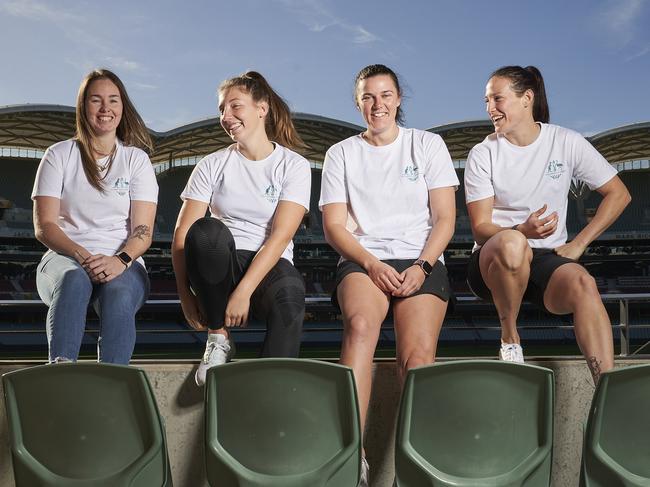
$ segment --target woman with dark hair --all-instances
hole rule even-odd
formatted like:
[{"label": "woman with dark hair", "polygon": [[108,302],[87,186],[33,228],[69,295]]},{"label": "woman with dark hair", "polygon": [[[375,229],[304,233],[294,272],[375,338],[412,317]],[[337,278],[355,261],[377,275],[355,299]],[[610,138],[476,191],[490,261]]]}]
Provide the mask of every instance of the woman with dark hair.
[{"label": "woman with dark hair", "polygon": [[[441,137],[427,131],[402,128],[402,92],[398,78],[391,69],[383,65],[372,65],[360,70],[355,81],[355,102],[367,125],[366,130],[335,145],[328,150],[323,167],[320,207],[323,213],[323,224],[326,238],[342,257],[337,270],[337,285],[333,298],[342,310],[344,329],[340,362],[353,368],[358,391],[361,425],[365,424],[371,389],[372,362],[382,323],[392,304],[399,376],[402,381],[408,369],[433,362],[440,330],[450,296],[450,288],[442,254],[453,234],[455,218],[455,190],[459,183],[448,151]],[[368,465],[364,458],[362,464],[362,486],[368,483]]]},{"label": "woman with dark hair", "polygon": [[[258,72],[250,71],[223,82],[218,89],[221,126],[235,143],[207,156],[198,163],[181,195],[184,202],[178,217],[172,245],[172,256],[179,295],[186,320],[195,329],[209,329],[206,350],[195,376],[198,385],[203,385],[209,368],[226,362],[231,355],[233,344],[228,328],[245,326],[250,314],[266,321],[267,332],[261,355],[267,357],[298,357],[304,312],[305,287],[301,274],[292,266],[293,248],[292,239],[309,205],[311,174],[309,162],[292,150],[305,147],[293,125],[288,106]],[[211,217],[204,217],[209,207]]]},{"label": "woman with dark hair", "polygon": [[84,332],[88,304],[92,303],[100,318],[100,335],[98,343],[98,359],[103,362],[128,364],[135,344],[135,314],[145,301],[149,290],[149,280],[141,257],[150,246],[157,202],[158,186],[149,157],[142,149],[153,149],[150,136],[119,78],[111,71],[100,69],[91,72],[84,78],[79,89],[76,108],[76,135],[74,139],[58,143],[48,148],[39,166],[32,194],[34,202],[34,225],[36,238],[48,248],[37,269],[37,286],[39,294],[48,307],[47,328],[50,362],[75,361],[78,356]]},{"label": "woman with dark hair", "polygon": [[[610,322],[594,280],[578,261],[588,245],[615,221],[630,201],[630,195],[614,169],[589,142],[576,132],[549,123],[549,112],[542,75],[536,67],[507,66],[496,70],[490,77],[486,87],[485,101],[488,114],[496,131],[470,151],[465,170],[465,187],[468,210],[476,243],[468,269],[468,283],[475,294],[495,303],[502,329],[500,359],[523,363],[523,352],[515,323],[523,298],[556,315],[573,313],[577,341],[587,361],[595,383],[601,373],[613,368],[613,342]],[[604,196],[594,217],[568,244],[566,226],[568,195],[572,179],[580,180]]]}]

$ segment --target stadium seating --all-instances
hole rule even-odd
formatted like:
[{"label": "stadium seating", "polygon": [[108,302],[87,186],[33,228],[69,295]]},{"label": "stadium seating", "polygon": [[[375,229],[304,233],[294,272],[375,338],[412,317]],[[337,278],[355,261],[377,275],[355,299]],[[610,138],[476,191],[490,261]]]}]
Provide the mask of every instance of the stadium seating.
[{"label": "stadium seating", "polygon": [[355,387],[351,368],[310,360],[290,359],[259,359],[248,361],[231,363],[209,369],[206,384],[206,464],[208,481],[212,487],[331,487],[356,486],[359,476],[361,448],[361,437]]},{"label": "stadium seating", "polygon": [[471,360],[421,367],[409,371],[401,401],[395,450],[396,486],[401,487],[493,486],[524,487],[549,486],[553,432],[553,406],[554,396],[553,371],[544,368],[496,361]]},{"label": "stadium seating", "polygon": [[584,443],[581,485],[585,487],[638,487],[650,485],[650,464],[648,457],[650,444],[650,365],[640,365],[614,370],[603,374],[597,387],[592,403],[588,419]]},{"label": "stadium seating", "polygon": [[152,390],[143,370],[124,366],[90,363],[69,363],[34,367],[4,374],[3,380],[16,487],[172,487],[172,482],[166,448],[165,433]]}]

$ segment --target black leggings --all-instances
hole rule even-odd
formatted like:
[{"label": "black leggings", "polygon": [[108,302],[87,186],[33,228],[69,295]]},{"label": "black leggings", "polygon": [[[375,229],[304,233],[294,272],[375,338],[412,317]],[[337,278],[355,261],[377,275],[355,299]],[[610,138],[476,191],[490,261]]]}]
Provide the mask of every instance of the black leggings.
[{"label": "black leggings", "polygon": [[[236,249],[233,237],[229,230],[219,219],[206,217],[196,221],[189,229],[185,242],[185,255],[188,278],[193,292],[196,294],[201,312],[207,321],[208,328],[213,330],[224,327],[225,311],[229,297],[252,262],[257,252]],[[266,321],[267,333],[261,353],[262,357],[297,357],[299,353],[305,307],[305,287],[303,277],[287,259],[280,258],[278,262],[261,281],[252,295],[250,313],[259,320]]]}]

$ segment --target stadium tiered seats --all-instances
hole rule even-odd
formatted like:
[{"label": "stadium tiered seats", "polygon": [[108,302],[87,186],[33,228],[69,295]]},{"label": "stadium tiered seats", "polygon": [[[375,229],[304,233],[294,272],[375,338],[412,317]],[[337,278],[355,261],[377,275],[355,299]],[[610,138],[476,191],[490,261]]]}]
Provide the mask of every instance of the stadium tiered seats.
[{"label": "stadium tiered seats", "polygon": [[640,487],[650,485],[650,463],[647,458],[650,447],[650,365],[640,365],[614,370],[603,374],[595,392],[588,419],[584,443],[581,482],[581,487]]},{"label": "stadium tiered seats", "polygon": [[3,381],[16,487],[172,487],[172,482],[166,446],[165,432],[152,390],[144,371],[131,367],[90,363],[69,363],[28,368],[4,374]]},{"label": "stadium tiered seats", "polygon": [[310,360],[290,359],[260,359],[231,363],[209,369],[206,384],[206,464],[208,481],[212,487],[337,487],[356,486],[359,476],[361,453],[361,438],[355,386],[351,368]]},{"label": "stadium tiered seats", "polygon": [[395,449],[396,487],[432,487],[471,486],[548,487],[550,482],[553,422],[554,385],[552,371],[544,368],[496,361],[472,360],[440,364],[412,369],[408,373],[401,401]]}]

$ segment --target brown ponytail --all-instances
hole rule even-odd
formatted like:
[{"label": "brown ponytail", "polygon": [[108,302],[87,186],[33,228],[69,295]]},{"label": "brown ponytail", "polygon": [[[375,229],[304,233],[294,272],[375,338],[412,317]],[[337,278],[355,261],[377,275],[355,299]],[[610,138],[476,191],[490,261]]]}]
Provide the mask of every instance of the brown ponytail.
[{"label": "brown ponytail", "polygon": [[293,150],[301,150],[307,147],[297,132],[291,118],[291,112],[287,104],[272,88],[263,76],[259,73],[255,71],[248,71],[241,75],[228,79],[221,83],[218,89],[219,93],[222,93],[233,87],[243,87],[246,92],[249,93],[255,102],[266,101],[269,106],[269,113],[265,121],[265,129],[269,139]]},{"label": "brown ponytail", "polygon": [[526,90],[530,89],[534,93],[533,110],[533,116],[534,120],[544,123],[548,123],[550,119],[550,114],[546,94],[544,81],[541,72],[534,66],[528,66],[524,68],[520,66],[506,66],[498,69],[491,74],[489,78],[498,77],[506,78],[510,80],[512,90],[519,96],[522,96]]}]

